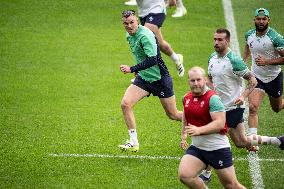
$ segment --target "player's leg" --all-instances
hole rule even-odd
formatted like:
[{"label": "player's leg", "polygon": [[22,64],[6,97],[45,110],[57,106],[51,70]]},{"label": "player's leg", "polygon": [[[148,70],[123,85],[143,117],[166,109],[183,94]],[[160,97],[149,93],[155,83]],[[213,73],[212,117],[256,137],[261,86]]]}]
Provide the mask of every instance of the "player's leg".
[{"label": "player's leg", "polygon": [[272,97],[269,97],[270,103],[271,106],[273,111],[277,113],[281,111],[284,107],[284,98],[283,100],[281,95],[280,97],[276,98]]},{"label": "player's leg", "polygon": [[176,10],[174,14],[173,13],[172,17],[177,18],[177,17],[181,17],[187,14],[187,11],[184,5],[183,6],[183,1],[181,0],[177,0]]},{"label": "player's leg", "polygon": [[283,87],[283,74],[281,71],[278,76],[272,81],[267,84],[267,93],[269,97],[270,103],[271,106],[273,111],[278,113],[279,112],[284,108],[284,99],[282,99]]},{"label": "player's leg", "polygon": [[124,116],[125,122],[129,130],[130,129],[136,129],[135,118],[134,119],[133,107],[137,102],[149,94],[150,93],[146,91],[139,87],[135,85],[131,84],[127,89],[122,99],[121,104],[122,111]]},{"label": "player's leg", "polygon": [[249,127],[248,131],[248,135],[257,134],[258,120],[258,111],[261,104],[265,95],[265,91],[259,88],[255,88],[251,93],[249,96],[248,101],[249,99],[249,110],[248,123]]},{"label": "player's leg", "polygon": [[[164,39],[161,31],[161,27],[165,18],[165,14],[161,13],[162,14],[151,14],[147,16],[146,21],[143,17],[144,26],[150,29],[155,35],[157,39],[160,46],[161,51],[165,54],[167,55],[175,62],[177,70],[178,70],[178,74],[181,78],[184,74],[183,57],[181,54],[176,54],[168,42]],[[151,19],[149,18],[154,17],[154,19]]]},{"label": "player's leg", "polygon": [[139,87],[135,85],[131,84],[127,89],[123,97],[121,102],[121,106],[125,122],[127,126],[129,135],[131,140],[127,140],[125,144],[121,145],[118,147],[125,151],[129,150],[132,151],[138,151],[139,147],[139,145],[136,128],[136,124],[134,115],[133,110],[133,106],[140,100],[149,94],[150,93],[146,91]]},{"label": "player's leg", "polygon": [[182,119],[183,113],[177,109],[176,104],[176,100],[173,89],[173,84],[171,76],[164,76],[157,82],[153,82],[151,86],[149,86],[149,88],[151,92],[154,96],[158,96],[166,114],[169,118],[173,120],[182,121]]},{"label": "player's leg", "polygon": [[195,156],[188,154],[187,154],[183,156],[180,162],[178,173],[178,176],[181,182],[185,185],[191,188],[196,189],[194,188],[201,189],[206,189],[206,186],[198,176],[199,172],[207,166],[200,160],[200,159]]},{"label": "player's leg", "polygon": [[220,181],[224,187],[224,188],[229,189],[245,189],[245,187],[238,182],[235,172],[234,166],[233,165],[231,166],[226,168],[220,169],[216,169],[216,173]]},{"label": "player's leg", "polygon": [[206,156],[205,157],[206,159],[209,163],[215,170],[220,181],[224,187],[224,188],[229,189],[237,189],[244,188],[238,181],[236,177],[235,171],[233,166],[232,157],[232,153],[230,147],[225,147],[227,148],[224,148],[208,152]]},{"label": "player's leg", "polygon": [[245,128],[243,123],[239,123],[236,128],[230,128],[229,131],[230,138],[231,138],[236,147],[240,148],[249,147],[250,145],[247,139],[247,136],[245,134]]},{"label": "player's leg", "polygon": [[227,125],[229,128],[229,133],[230,137],[236,146],[241,148],[249,146],[247,140],[247,138],[245,134],[245,128],[243,123],[244,121],[243,114],[244,116],[244,108],[237,108],[232,110],[226,111],[226,121]]},{"label": "player's leg", "polygon": [[176,99],[174,95],[173,96],[166,98],[160,98],[160,101],[166,113],[166,114],[169,118],[173,120],[182,121],[182,111],[178,111],[177,107],[176,106]]}]

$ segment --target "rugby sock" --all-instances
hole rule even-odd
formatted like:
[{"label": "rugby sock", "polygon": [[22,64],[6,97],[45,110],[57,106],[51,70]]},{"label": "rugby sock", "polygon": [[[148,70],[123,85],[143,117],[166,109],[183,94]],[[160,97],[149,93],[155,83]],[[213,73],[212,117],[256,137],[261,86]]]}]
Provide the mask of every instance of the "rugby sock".
[{"label": "rugby sock", "polygon": [[178,8],[182,8],[183,7],[183,3],[182,0],[178,0],[176,1],[176,5]]},{"label": "rugby sock", "polygon": [[128,130],[130,138],[130,142],[132,142],[134,146],[135,146],[139,145],[137,135],[136,129],[132,129]]},{"label": "rugby sock", "polygon": [[209,178],[211,175],[211,171],[206,170],[202,173],[205,177]]},{"label": "rugby sock", "polygon": [[257,135],[257,128],[248,128],[247,135],[249,136],[255,134],[253,135]]},{"label": "rugby sock", "polygon": [[179,62],[179,58],[177,54],[174,52],[173,53],[170,57],[176,64]]},{"label": "rugby sock", "polygon": [[281,142],[277,137],[259,136],[261,135],[251,135],[250,137],[249,135],[250,142],[251,140],[251,145],[256,146],[263,144],[264,145],[268,145],[270,144],[278,146],[282,143]]}]

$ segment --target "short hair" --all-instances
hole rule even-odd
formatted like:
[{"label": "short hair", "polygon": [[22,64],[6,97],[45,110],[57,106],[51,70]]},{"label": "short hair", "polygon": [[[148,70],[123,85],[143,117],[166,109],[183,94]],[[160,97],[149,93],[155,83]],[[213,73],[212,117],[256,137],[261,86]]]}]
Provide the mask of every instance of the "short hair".
[{"label": "short hair", "polygon": [[229,40],[230,40],[230,33],[228,29],[222,28],[218,28],[216,31],[216,33],[225,33],[226,35],[226,39]]},{"label": "short hair", "polygon": [[190,68],[188,72],[188,74],[191,72],[195,72],[199,71],[202,75],[203,77],[207,77],[206,76],[205,70],[201,67],[197,66],[193,66],[195,67]]},{"label": "short hair", "polygon": [[127,18],[132,15],[135,16],[135,11],[133,10],[124,10],[122,13],[122,18]]}]

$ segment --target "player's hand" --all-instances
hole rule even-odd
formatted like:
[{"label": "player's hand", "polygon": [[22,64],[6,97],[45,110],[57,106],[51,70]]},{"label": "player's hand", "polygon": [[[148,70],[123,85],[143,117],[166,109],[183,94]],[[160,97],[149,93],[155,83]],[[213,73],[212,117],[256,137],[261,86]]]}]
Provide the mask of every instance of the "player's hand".
[{"label": "player's hand", "polygon": [[255,63],[259,66],[263,66],[268,64],[266,61],[265,57],[261,55],[258,55],[255,59]]},{"label": "player's hand", "polygon": [[186,140],[182,139],[180,143],[180,147],[184,150],[186,150],[188,148],[188,144]]},{"label": "player's hand", "polygon": [[236,100],[235,101],[234,103],[238,106],[245,104],[244,103],[244,98],[245,97],[241,96]]},{"label": "player's hand", "polygon": [[128,73],[131,73],[130,67],[126,65],[120,65],[120,68],[121,72],[126,73],[124,74]]},{"label": "player's hand", "polygon": [[185,126],[185,129],[186,133],[190,135],[191,136],[197,136],[201,134],[198,127],[194,126],[195,125],[188,124],[188,126]]}]

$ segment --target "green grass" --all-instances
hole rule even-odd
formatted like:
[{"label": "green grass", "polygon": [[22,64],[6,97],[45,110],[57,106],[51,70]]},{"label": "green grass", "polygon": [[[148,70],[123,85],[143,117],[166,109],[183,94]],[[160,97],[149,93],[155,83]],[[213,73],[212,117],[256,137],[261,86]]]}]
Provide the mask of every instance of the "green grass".
[{"label": "green grass", "polygon": [[[123,1],[108,0],[102,1],[71,1],[67,0],[29,1],[4,1],[0,2],[0,131],[1,135],[0,152],[0,188],[185,188],[177,179],[178,160],[152,160],[82,157],[51,157],[51,153],[105,154],[118,155],[123,154],[115,147],[128,137],[120,107],[120,101],[130,81],[132,74],[124,75],[119,70],[119,64],[133,64],[133,59],[125,38],[125,32],[121,24],[120,15],[122,10],[129,8],[123,5]],[[195,64],[206,68],[208,57],[213,50],[212,32],[218,27],[225,27],[225,23],[221,1],[184,1],[189,13],[184,18],[174,19],[168,16],[162,29],[164,36],[176,51],[184,55],[186,70]],[[142,101],[135,108],[141,150],[137,155],[162,156],[182,156],[183,152],[179,147],[180,124],[167,118],[157,98],[151,97]],[[242,49],[244,45],[243,33],[253,26],[252,19],[254,10],[258,7],[267,7],[271,13],[271,25],[284,35],[283,21],[282,1],[242,1],[233,0],[233,5],[239,39]],[[283,135],[283,112],[277,114],[272,112],[266,98],[260,110],[260,134],[275,135]],[[278,188],[283,185],[284,178],[280,171],[284,169],[283,162],[262,162],[261,167],[265,185],[269,188]],[[186,77],[178,78],[175,68],[168,57],[163,56],[173,77],[178,107],[182,108],[181,99],[188,89]],[[235,161],[238,179],[248,188],[252,188],[247,161]],[[262,147],[259,154],[260,158],[283,158],[283,153],[276,148]],[[233,147],[235,157],[246,158],[247,151]],[[221,188],[215,173],[209,188]],[[169,16],[174,9],[168,9]]]}]

